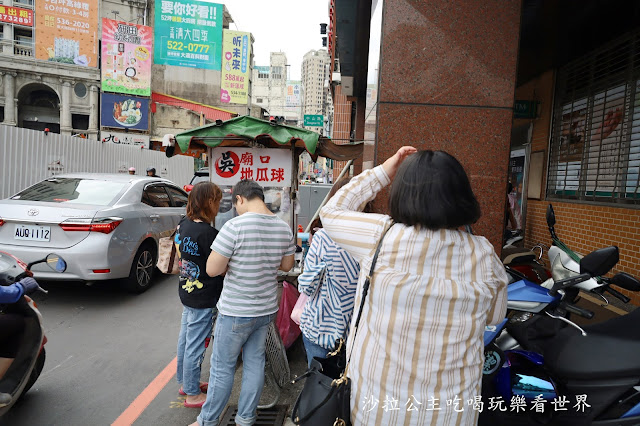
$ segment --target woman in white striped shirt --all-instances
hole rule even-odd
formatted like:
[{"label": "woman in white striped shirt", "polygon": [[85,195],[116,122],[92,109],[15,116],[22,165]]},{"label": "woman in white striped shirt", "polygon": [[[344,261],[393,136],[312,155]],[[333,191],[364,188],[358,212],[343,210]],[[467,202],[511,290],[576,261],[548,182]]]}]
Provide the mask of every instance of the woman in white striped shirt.
[{"label": "woman in white striped shirt", "polygon": [[[474,223],[480,217],[480,209],[463,168],[455,158],[442,151],[417,151],[412,147],[403,147],[381,166],[365,171],[340,190],[320,212],[324,228],[331,238],[360,262],[362,271],[369,271],[373,255],[383,232],[390,227],[383,241],[357,332],[352,325],[348,339],[347,356],[350,360],[347,373],[352,381],[351,400],[353,425],[473,425],[477,423],[483,360],[483,333],[485,325],[497,324],[506,314],[506,273],[491,244],[484,237],[471,235],[457,228]],[[389,201],[391,216],[361,213],[359,209],[393,180]],[[360,305],[365,273],[360,276],[355,303],[356,310]]]}]

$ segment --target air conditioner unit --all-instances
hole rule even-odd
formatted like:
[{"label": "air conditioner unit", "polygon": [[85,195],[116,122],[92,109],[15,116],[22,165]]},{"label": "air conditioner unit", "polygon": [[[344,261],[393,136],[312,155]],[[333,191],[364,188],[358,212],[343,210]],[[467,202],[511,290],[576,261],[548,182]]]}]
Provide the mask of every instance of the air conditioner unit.
[{"label": "air conditioner unit", "polygon": [[346,76],[341,78],[342,94],[346,95],[347,96],[353,96],[353,87],[354,79],[355,78]]}]

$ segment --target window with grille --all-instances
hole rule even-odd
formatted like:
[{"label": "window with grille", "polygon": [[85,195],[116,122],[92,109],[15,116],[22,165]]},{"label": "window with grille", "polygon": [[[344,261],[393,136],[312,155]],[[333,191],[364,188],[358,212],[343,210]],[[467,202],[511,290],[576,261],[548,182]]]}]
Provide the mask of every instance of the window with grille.
[{"label": "window with grille", "polygon": [[550,147],[550,155],[546,197],[621,204],[640,204],[640,31],[626,36],[590,54],[570,63],[558,70]]}]

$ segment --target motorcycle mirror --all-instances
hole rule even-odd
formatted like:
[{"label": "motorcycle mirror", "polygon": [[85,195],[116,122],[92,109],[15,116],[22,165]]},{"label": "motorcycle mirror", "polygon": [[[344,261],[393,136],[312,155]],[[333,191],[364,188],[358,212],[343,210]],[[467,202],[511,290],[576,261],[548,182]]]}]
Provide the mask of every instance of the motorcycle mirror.
[{"label": "motorcycle mirror", "polygon": [[615,266],[619,259],[619,252],[618,247],[614,246],[602,248],[588,254],[580,260],[580,274],[586,273],[593,277],[604,275],[608,272]]},{"label": "motorcycle mirror", "polygon": [[640,291],[640,280],[627,273],[622,272],[617,274],[612,278],[611,282],[616,285],[627,290],[635,292]]},{"label": "motorcycle mirror", "polygon": [[551,227],[555,226],[556,222],[556,220],[554,210],[551,204],[549,204],[546,211],[546,221],[549,227]]},{"label": "motorcycle mirror", "polygon": [[57,254],[51,253],[46,257],[46,261],[47,265],[53,270],[61,273],[66,271],[67,265],[66,261],[61,257]]}]

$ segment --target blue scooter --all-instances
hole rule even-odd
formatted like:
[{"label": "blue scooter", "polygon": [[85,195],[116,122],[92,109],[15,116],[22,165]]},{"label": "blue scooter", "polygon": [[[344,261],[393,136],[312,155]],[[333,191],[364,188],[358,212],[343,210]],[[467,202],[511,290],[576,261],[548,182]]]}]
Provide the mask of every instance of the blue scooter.
[{"label": "blue scooter", "polygon": [[[508,286],[508,306],[511,316],[500,324],[485,331],[485,363],[482,395],[485,406],[480,415],[480,425],[527,425],[531,424],[570,425],[640,425],[640,326],[640,309],[623,316],[582,328],[566,318],[568,312],[591,319],[594,313],[565,300],[566,291],[580,282],[608,273],[619,260],[618,247],[610,247],[594,251],[580,260],[580,275],[546,283],[546,287],[523,280],[515,280]],[[568,324],[546,341],[544,355],[522,349],[506,350],[500,339],[507,335],[505,329],[509,321],[519,317],[516,312],[553,318]],[[640,291],[640,281],[626,274],[618,274],[611,282],[633,291]]]}]

